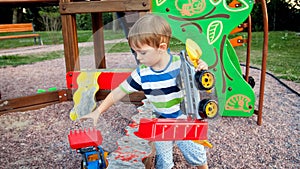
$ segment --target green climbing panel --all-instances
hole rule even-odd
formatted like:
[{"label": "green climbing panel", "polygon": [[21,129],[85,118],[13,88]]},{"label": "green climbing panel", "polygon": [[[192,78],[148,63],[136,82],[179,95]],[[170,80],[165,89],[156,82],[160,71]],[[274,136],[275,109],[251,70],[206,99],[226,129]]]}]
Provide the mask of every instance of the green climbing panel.
[{"label": "green climbing panel", "polygon": [[188,38],[196,42],[203,52],[201,57],[209,66],[210,71],[215,74],[216,82],[216,91],[218,99],[219,109],[219,114],[222,116],[231,116],[248,117],[254,115],[255,95],[253,90],[249,84],[243,79],[241,68],[240,68],[237,56],[228,39],[228,36],[232,30],[247,19],[252,9],[254,1],[250,0],[238,0],[240,6],[236,7],[231,7],[227,4],[231,2],[224,0],[152,0],[152,4],[151,12],[165,18],[171,25],[173,37],[176,38],[185,43]]}]

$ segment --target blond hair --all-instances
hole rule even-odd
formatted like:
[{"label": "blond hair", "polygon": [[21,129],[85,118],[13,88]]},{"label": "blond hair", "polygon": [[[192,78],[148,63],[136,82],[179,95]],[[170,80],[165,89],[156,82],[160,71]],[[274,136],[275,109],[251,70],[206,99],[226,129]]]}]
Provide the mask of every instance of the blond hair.
[{"label": "blond hair", "polygon": [[172,32],[169,24],[166,20],[159,16],[152,14],[148,13],[142,17],[138,20],[137,21],[130,30],[128,36],[128,41],[130,46],[134,48],[139,48],[143,45],[148,45],[154,48],[159,48],[160,43],[166,43],[168,47],[170,45],[169,44]]}]

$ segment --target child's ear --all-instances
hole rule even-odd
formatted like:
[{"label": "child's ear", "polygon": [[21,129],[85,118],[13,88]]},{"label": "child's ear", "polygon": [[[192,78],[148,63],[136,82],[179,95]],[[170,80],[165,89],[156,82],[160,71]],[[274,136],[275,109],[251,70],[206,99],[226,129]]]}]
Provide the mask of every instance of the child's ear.
[{"label": "child's ear", "polygon": [[167,50],[168,48],[168,47],[166,43],[162,43],[159,45],[159,49],[163,50]]}]

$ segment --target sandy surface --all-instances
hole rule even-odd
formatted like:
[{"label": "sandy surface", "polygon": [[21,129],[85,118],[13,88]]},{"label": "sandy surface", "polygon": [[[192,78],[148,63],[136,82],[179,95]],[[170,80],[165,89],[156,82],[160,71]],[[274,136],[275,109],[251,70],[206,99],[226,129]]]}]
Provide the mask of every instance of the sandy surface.
[{"label": "sandy surface", "polygon": [[[300,120],[300,100],[299,96],[289,90],[272,77],[267,74],[264,98],[263,115],[263,123],[261,127],[256,124],[257,116],[255,115],[249,118],[219,117],[209,121],[209,141],[215,146],[211,149],[207,149],[208,163],[211,168],[278,168],[282,169],[291,168],[300,168],[299,128]],[[91,125],[88,121],[82,124],[72,122],[69,118],[69,112],[72,108],[73,102],[63,102],[32,111],[10,113],[0,116],[0,133],[1,137],[0,148],[0,168],[80,168],[80,156],[73,150],[69,148],[69,144],[67,138],[68,133],[72,129],[89,127]],[[66,84],[65,81],[65,66],[64,59],[57,59],[53,60],[41,62],[33,64],[14,67],[0,68],[0,89],[2,96],[2,100],[7,99],[35,94],[38,89],[47,89],[51,87],[57,87],[57,89],[64,89]],[[113,151],[117,148],[116,141],[123,136],[125,127],[131,121],[131,116],[137,113],[134,105],[130,104],[118,103],[109,109],[99,120],[98,128],[100,129],[104,137],[103,147],[109,151]],[[130,53],[107,54],[107,67],[122,68],[135,67],[135,61]],[[186,163],[175,147],[174,161],[176,165],[174,168],[194,168],[186,164]],[[81,68],[92,68],[94,64],[92,56],[81,56]],[[251,70],[251,74],[256,80],[255,92],[258,98],[259,92],[260,70]],[[300,85],[292,82],[286,82],[290,87],[299,92],[300,90]]]}]

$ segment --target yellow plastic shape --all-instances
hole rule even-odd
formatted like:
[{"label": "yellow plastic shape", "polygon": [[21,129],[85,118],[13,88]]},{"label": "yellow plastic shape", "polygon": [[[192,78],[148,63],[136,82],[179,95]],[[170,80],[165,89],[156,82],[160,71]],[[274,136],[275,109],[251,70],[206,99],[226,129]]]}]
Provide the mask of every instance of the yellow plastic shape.
[{"label": "yellow plastic shape", "polygon": [[201,49],[196,42],[191,39],[187,39],[186,42],[186,50],[189,57],[189,58],[193,64],[195,68],[198,66],[198,61],[202,55],[202,51]]},{"label": "yellow plastic shape", "polygon": [[99,88],[98,82],[98,78],[101,73],[102,72],[80,72],[80,73],[77,79],[78,88],[75,92],[73,96],[74,106],[70,113],[70,116],[71,120],[75,121],[76,120],[82,116],[87,114],[93,111],[96,107],[95,95]]},{"label": "yellow plastic shape", "polygon": [[198,144],[200,144],[209,148],[212,148],[214,146],[207,140],[194,140],[192,141]]}]

